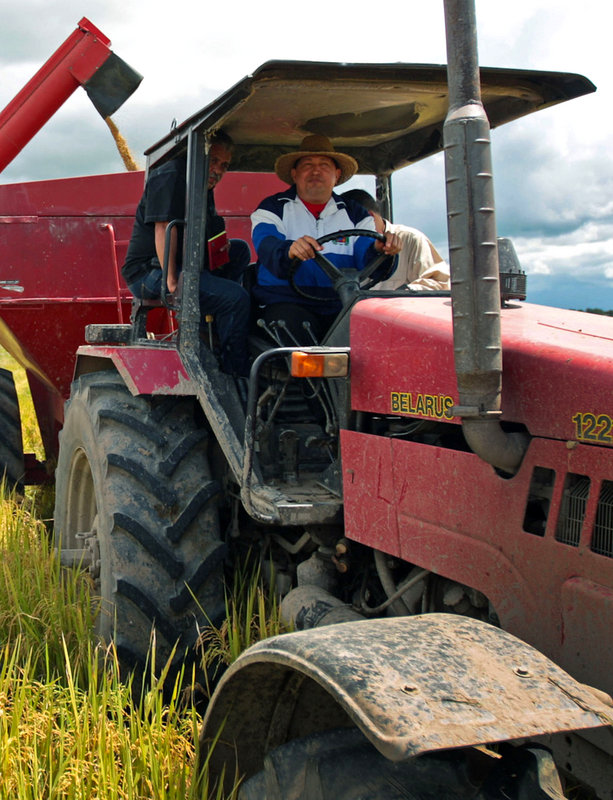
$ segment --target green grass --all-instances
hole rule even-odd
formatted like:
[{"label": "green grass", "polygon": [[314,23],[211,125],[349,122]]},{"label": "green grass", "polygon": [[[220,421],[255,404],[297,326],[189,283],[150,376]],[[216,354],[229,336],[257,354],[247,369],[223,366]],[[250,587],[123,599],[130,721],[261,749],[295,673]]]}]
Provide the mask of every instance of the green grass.
[{"label": "green grass", "polygon": [[192,781],[195,754],[192,744],[198,721],[194,713],[178,712],[176,702],[162,703],[159,692],[153,691],[144,697],[142,710],[132,711],[130,689],[119,682],[114,662],[97,650],[92,653],[91,672],[87,688],[80,688],[72,678],[68,653],[64,675],[55,679],[51,673],[39,678],[25,650],[16,643],[4,649],[0,677],[1,799],[60,798],[190,798],[201,797],[197,783]]},{"label": "green grass", "polygon": [[65,571],[48,541],[45,527],[15,497],[4,497],[0,511],[0,800],[66,800],[94,798],[132,800],[218,798],[235,796],[235,792],[225,795],[208,785],[206,762],[199,778],[195,771],[200,714],[184,698],[193,676],[183,674],[170,686],[165,670],[136,701],[131,686],[122,682],[114,650],[97,643],[91,631],[97,607],[86,579],[77,570]]},{"label": "green grass", "polygon": [[[17,498],[0,485],[0,800],[204,800],[233,800],[240,780],[234,775],[234,788],[227,793],[209,783],[206,757],[201,759],[197,751],[201,718],[198,709],[187,701],[195,676],[182,674],[171,686],[164,670],[136,700],[134,688],[122,682],[114,650],[97,642],[93,632],[98,603],[85,573],[61,567],[40,514],[40,489],[29,490],[24,498]],[[204,653],[209,641],[211,652],[204,656],[208,665],[228,663],[257,638],[281,631],[277,601],[268,599],[257,571],[238,571],[237,589],[228,592],[228,618],[218,630],[204,631],[201,648]],[[16,380],[23,426],[24,450],[44,457],[24,372],[17,370]],[[0,367],[15,369],[15,363],[0,349]]]},{"label": "green grass", "polygon": [[225,617],[219,628],[212,626],[204,630],[200,637],[199,645],[203,666],[209,672],[217,665],[231,665],[243,651],[258,641],[286,632],[291,629],[281,620],[281,611],[278,596],[274,590],[274,573],[272,583],[272,590],[264,585],[259,562],[248,556],[246,561],[237,565],[235,569],[233,586],[226,592],[225,605],[226,610]]},{"label": "green grass", "polygon": [[13,497],[7,497],[3,489],[3,501],[0,506],[0,643],[17,643],[22,651],[27,653],[30,666],[38,676],[50,670],[56,676],[64,670],[66,649],[69,653],[73,676],[78,681],[87,676],[94,619],[97,612],[95,599],[91,597],[88,583],[79,572],[63,570],[49,540],[46,526],[30,512],[30,501],[19,502]]}]

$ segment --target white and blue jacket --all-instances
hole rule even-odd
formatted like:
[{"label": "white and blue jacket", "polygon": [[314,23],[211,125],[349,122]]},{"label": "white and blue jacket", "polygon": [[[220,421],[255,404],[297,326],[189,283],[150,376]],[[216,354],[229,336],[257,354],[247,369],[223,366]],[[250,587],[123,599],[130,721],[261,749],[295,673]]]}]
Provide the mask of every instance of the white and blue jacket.
[{"label": "white and blue jacket", "polygon": [[[262,306],[280,302],[292,302],[317,308],[320,313],[324,310],[317,301],[304,298],[293,291],[287,278],[291,260],[287,254],[293,242],[305,234],[317,238],[336,231],[358,228],[375,231],[374,220],[364,208],[351,201],[346,201],[334,193],[317,220],[296,195],[296,186],[264,199],[251,216],[252,226],[252,240],[258,256],[257,284],[253,287],[253,295]],[[352,268],[360,270],[377,255],[372,239],[365,237],[348,237],[339,241],[325,243],[322,253],[338,268]],[[325,304],[325,313],[336,313],[340,308],[340,303],[329,279],[314,260],[303,261],[295,276],[294,281],[310,293],[336,300]],[[385,261],[376,273],[387,271],[390,263]]]}]

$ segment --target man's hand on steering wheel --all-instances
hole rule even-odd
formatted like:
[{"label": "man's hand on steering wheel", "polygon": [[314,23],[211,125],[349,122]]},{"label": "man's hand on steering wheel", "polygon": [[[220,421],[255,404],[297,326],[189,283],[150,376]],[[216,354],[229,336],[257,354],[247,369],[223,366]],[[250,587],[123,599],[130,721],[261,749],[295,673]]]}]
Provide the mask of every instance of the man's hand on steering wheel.
[{"label": "man's hand on steering wheel", "polygon": [[298,259],[299,261],[303,261],[311,259],[315,257],[316,253],[322,250],[323,246],[313,237],[306,235],[294,241],[289,249],[288,254],[290,259]]},{"label": "man's hand on steering wheel", "polygon": [[[294,241],[291,246],[288,254],[291,259],[296,259],[303,261],[315,258],[317,252],[323,250],[323,246],[313,237],[306,235]],[[400,237],[396,234],[385,232],[385,243],[375,238],[374,246],[377,251],[383,253],[388,256],[393,256],[399,253],[402,248]]]},{"label": "man's hand on steering wheel", "polygon": [[[330,299],[311,294],[298,285],[295,280],[295,275],[302,262],[312,258],[328,277],[337,290],[340,280],[352,273],[359,287],[368,288],[373,284],[369,280],[385,260],[394,256],[401,250],[400,238],[395,234],[388,233],[384,234],[368,229],[348,229],[325,235],[317,239],[307,235],[295,240],[290,247],[288,254],[292,260],[289,268],[288,279],[291,287],[299,295],[308,299],[325,301]],[[341,269],[331,262],[321,252],[325,243],[349,236],[359,236],[373,239],[378,253],[361,271]]]},{"label": "man's hand on steering wheel", "polygon": [[402,250],[402,244],[399,235],[389,232],[385,232],[385,242],[383,242],[376,240],[374,244],[375,249],[379,252],[383,252],[386,256],[395,256]]}]

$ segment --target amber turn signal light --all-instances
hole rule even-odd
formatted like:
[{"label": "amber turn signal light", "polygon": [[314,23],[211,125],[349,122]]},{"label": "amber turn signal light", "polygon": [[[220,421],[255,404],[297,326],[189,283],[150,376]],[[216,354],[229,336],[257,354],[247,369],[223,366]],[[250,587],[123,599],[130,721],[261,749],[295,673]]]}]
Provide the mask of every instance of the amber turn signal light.
[{"label": "amber turn signal light", "polygon": [[291,354],[291,375],[300,378],[343,377],[348,375],[349,359],[349,353],[311,353],[298,351]]}]

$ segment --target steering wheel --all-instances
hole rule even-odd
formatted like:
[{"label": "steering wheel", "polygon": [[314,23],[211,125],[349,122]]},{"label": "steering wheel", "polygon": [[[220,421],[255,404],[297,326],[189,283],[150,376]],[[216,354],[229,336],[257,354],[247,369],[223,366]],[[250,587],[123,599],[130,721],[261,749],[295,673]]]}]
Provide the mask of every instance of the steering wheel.
[{"label": "steering wheel", "polygon": [[[342,287],[351,284],[355,290],[362,289],[368,289],[379,280],[383,280],[387,275],[375,281],[369,281],[369,279],[385,260],[392,257],[382,253],[377,255],[361,270],[338,268],[325,256],[317,250],[313,259],[330,279],[335,289],[341,293]],[[372,230],[356,229],[343,230],[324,235],[316,240],[320,245],[350,236],[361,236],[385,242],[385,235]],[[304,262],[295,257],[291,263],[288,276],[289,283],[296,293],[308,299],[328,302],[332,302],[333,298],[310,294],[296,284],[295,279],[296,272]]]}]

